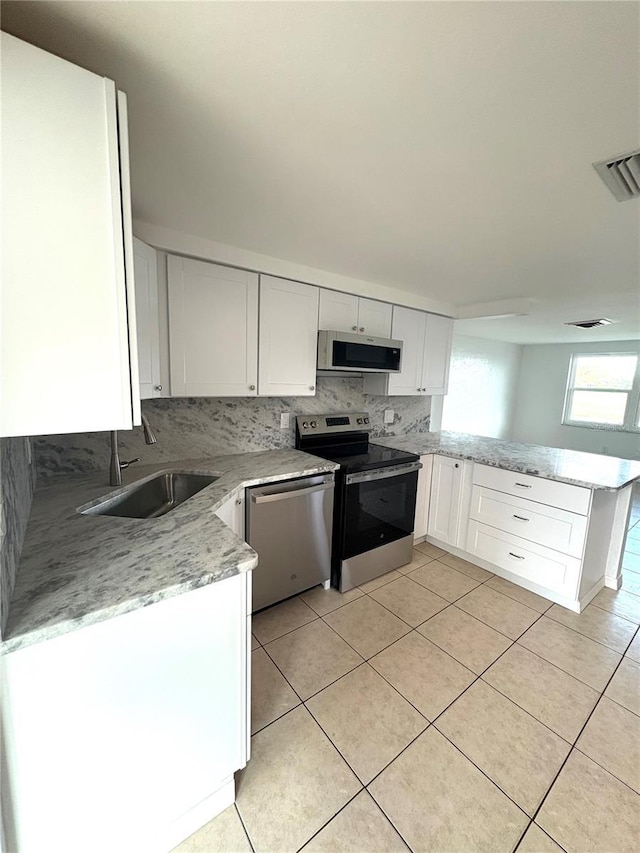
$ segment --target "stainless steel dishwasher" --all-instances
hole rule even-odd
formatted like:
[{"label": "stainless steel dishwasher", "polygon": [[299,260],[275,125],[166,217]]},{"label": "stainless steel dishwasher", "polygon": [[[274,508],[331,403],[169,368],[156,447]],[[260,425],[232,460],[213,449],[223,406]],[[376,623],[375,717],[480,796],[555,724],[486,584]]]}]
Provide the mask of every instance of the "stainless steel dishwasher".
[{"label": "stainless steel dishwasher", "polygon": [[253,487],[246,490],[246,540],[259,555],[259,563],[253,574],[253,612],[319,584],[328,587],[330,582],[334,492],[334,474],[330,473]]}]

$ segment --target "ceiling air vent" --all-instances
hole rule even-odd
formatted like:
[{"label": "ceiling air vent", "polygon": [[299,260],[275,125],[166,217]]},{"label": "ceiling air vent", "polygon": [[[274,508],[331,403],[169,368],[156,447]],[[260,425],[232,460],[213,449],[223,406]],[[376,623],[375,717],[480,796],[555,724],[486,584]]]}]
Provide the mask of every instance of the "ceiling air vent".
[{"label": "ceiling air vent", "polygon": [[618,202],[640,197],[640,148],[638,150],[593,164],[595,169],[614,196]]},{"label": "ceiling air vent", "polygon": [[585,329],[591,329],[591,328],[604,326],[612,324],[617,321],[604,318],[591,320],[566,322],[564,325],[573,326]]}]

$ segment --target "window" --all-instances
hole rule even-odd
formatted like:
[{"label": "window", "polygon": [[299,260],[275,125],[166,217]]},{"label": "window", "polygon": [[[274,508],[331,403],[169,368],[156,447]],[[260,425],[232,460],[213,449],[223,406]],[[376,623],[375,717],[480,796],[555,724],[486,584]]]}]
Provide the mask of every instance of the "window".
[{"label": "window", "polygon": [[575,426],[598,427],[624,431],[640,431],[640,368],[638,355],[631,353],[605,353],[601,354],[575,354],[571,358],[563,418],[562,423]]}]

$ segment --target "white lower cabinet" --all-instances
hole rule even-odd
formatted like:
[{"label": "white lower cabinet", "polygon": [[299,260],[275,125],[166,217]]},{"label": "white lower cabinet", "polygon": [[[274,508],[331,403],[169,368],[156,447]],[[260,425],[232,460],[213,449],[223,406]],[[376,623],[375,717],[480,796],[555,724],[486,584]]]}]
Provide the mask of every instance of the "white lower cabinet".
[{"label": "white lower cabinet", "polygon": [[218,509],[215,514],[219,518],[239,537],[244,540],[245,520],[245,493],[243,489],[241,492],[225,501]]},{"label": "white lower cabinet", "polygon": [[428,542],[450,549],[459,556],[578,612],[606,585],[615,589],[620,587],[620,565],[632,486],[616,491],[596,490],[476,463],[435,455],[433,463],[429,507]]},{"label": "white lower cabinet", "polygon": [[46,850],[85,853],[88,844],[97,853],[117,851],[168,851],[235,800],[233,773],[245,766],[248,758],[249,726],[251,571],[4,655],[2,710],[6,742],[2,789],[4,825],[8,849],[26,853],[41,853]]},{"label": "white lower cabinet", "polygon": [[470,520],[468,529],[467,550],[472,554],[478,556],[517,577],[523,579],[568,598],[574,597],[579,579],[581,562],[580,558],[570,556],[511,534],[501,529]]},{"label": "white lower cabinet", "polygon": [[455,546],[458,540],[459,529],[461,521],[461,510],[464,461],[452,458],[437,455],[433,456],[433,465],[428,516],[428,534],[447,544]]},{"label": "white lower cabinet", "polygon": [[262,275],[260,281],[259,358],[258,393],[262,396],[311,396],[315,394],[317,351],[319,288],[293,281]]},{"label": "white lower cabinet", "polygon": [[414,526],[414,540],[418,541],[422,541],[426,535],[428,530],[428,519],[430,503],[430,497],[433,463],[433,454],[429,454],[420,456],[420,461],[423,467],[419,470],[416,501],[416,506]]}]

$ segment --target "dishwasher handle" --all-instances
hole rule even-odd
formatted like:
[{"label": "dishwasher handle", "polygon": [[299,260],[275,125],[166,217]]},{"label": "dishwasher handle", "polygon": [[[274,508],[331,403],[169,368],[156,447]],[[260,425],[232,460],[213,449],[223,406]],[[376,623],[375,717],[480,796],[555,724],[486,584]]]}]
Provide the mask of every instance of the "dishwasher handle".
[{"label": "dishwasher handle", "polygon": [[279,493],[264,495],[251,494],[251,500],[253,503],[260,504],[285,500],[302,496],[316,492],[324,491],[334,487],[334,481],[316,485],[305,488],[285,491]]}]

